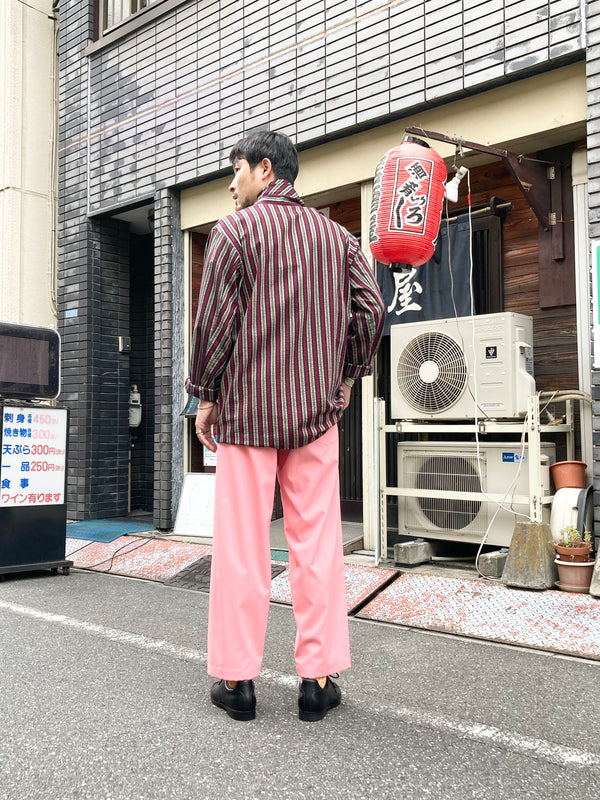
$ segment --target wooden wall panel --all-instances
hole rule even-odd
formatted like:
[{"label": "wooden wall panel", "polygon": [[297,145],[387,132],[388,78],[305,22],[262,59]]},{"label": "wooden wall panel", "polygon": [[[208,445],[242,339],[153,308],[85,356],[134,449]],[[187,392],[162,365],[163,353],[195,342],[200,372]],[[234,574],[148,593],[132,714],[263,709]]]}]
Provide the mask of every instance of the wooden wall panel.
[{"label": "wooden wall panel", "polygon": [[[502,162],[498,161],[481,167],[473,168],[470,173],[472,206],[488,204],[492,195],[513,203],[513,210],[508,213],[503,225],[504,285],[504,310],[533,316],[534,334],[534,371],[538,390],[578,388],[576,305],[541,309],[539,300],[538,235],[538,221],[518,186],[506,170]],[[467,180],[462,181],[458,207],[462,208],[467,205]]]},{"label": "wooden wall panel", "polygon": [[335,203],[333,203],[329,206],[329,217],[343,226],[351,233],[360,237],[361,225],[361,199],[359,196]]},{"label": "wooden wall panel", "polygon": [[[191,312],[190,321],[191,329],[189,335],[191,340],[197,312],[199,292],[203,269],[205,246],[208,237],[204,234],[191,232],[191,272],[190,279],[191,301]],[[195,434],[195,419],[187,419],[187,431],[189,450],[189,468],[191,472],[214,471],[214,468],[204,467],[203,462],[203,450]]]},{"label": "wooden wall panel", "polygon": [[204,255],[206,242],[208,237],[204,234],[192,232],[191,237],[191,324],[194,325],[196,317],[198,303],[198,299],[204,261]]}]

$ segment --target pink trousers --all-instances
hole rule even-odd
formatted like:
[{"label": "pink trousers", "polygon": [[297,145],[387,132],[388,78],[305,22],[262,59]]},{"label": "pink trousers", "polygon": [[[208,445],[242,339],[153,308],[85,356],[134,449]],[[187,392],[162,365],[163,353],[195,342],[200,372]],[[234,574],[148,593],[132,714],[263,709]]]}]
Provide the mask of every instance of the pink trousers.
[{"label": "pink trousers", "polygon": [[290,450],[220,444],[218,448],[208,636],[208,673],[214,677],[232,680],[253,679],[260,673],[271,591],[271,560],[269,534],[276,474],[279,481],[283,505],[285,534],[289,550],[290,583],[296,627],[295,658],[298,675],[307,678],[316,678],[347,669],[350,665],[350,654],[339,494],[338,456],[338,431],[336,425],[319,439],[304,447]]}]

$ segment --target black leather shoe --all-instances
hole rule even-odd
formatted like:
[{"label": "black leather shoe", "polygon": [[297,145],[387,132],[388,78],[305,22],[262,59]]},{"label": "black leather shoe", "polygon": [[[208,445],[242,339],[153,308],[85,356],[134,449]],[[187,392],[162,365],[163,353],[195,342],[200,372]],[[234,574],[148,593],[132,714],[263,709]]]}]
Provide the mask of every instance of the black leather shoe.
[{"label": "black leather shoe", "polygon": [[339,705],[341,701],[341,691],[338,685],[333,682],[328,676],[324,689],[320,687],[317,679],[303,679],[300,685],[298,701],[299,713],[300,720],[307,721],[317,721],[323,719],[329,710]]},{"label": "black leather shoe", "polygon": [[232,718],[239,721],[245,721],[255,719],[256,699],[254,689],[254,685],[252,680],[240,680],[234,689],[229,688],[226,680],[219,680],[212,685],[211,692],[211,702],[216,706],[223,709]]}]

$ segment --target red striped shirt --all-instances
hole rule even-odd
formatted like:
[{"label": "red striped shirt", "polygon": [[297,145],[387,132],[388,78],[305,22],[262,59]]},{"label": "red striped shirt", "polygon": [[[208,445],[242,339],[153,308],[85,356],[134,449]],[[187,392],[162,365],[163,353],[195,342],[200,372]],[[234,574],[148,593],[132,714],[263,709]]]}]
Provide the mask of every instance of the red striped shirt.
[{"label": "red striped shirt", "polygon": [[372,361],[383,328],[384,306],[378,286],[357,240],[338,224],[305,206],[289,182],[278,179],[265,188],[252,206],[225,217],[213,228],[207,246],[193,341],[190,377],[186,381],[186,390],[203,400],[218,400],[219,418],[215,433],[218,442],[288,449],[303,446],[319,437],[338,421],[343,411],[342,377],[359,378],[372,373]]}]

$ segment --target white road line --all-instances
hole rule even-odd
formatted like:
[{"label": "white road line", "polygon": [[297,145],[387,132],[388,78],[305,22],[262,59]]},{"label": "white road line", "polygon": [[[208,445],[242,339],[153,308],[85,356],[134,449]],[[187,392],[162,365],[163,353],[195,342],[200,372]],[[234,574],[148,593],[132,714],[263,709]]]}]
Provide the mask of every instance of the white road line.
[{"label": "white road line", "polygon": [[180,660],[206,663],[207,659],[206,654],[199,651],[181,647],[163,640],[157,640],[146,636],[87,622],[70,617],[8,602],[0,601],[0,607],[12,612],[79,630],[113,641],[131,645],[139,649],[156,652],[176,658]]},{"label": "white road line", "polygon": [[445,732],[454,732],[463,737],[482,743],[486,742],[522,755],[527,755],[563,766],[596,766],[600,764],[600,757],[593,753],[556,744],[545,740],[526,737],[515,733],[507,733],[495,727],[481,723],[469,724],[454,719],[406,708],[392,708],[371,709],[377,713],[396,717],[405,722]]},{"label": "white road line", "polygon": [[[563,746],[545,740],[526,737],[515,733],[508,733],[494,727],[481,724],[469,724],[453,719],[408,708],[387,706],[376,708],[369,706],[368,713],[394,717],[407,724],[424,727],[442,732],[450,732],[480,743],[488,743],[519,754],[529,756],[563,766],[574,766],[587,767],[600,765],[600,757],[591,752]],[[178,646],[164,640],[158,640],[142,635],[87,622],[63,615],[52,613],[10,602],[0,601],[0,609],[78,630],[109,640],[132,646],[142,650],[154,652],[184,661],[193,661],[206,664],[207,655],[201,651]],[[263,668],[260,678],[288,688],[295,688],[298,684],[297,676]],[[354,707],[361,707],[358,702]]]}]

